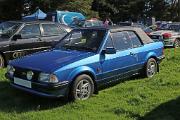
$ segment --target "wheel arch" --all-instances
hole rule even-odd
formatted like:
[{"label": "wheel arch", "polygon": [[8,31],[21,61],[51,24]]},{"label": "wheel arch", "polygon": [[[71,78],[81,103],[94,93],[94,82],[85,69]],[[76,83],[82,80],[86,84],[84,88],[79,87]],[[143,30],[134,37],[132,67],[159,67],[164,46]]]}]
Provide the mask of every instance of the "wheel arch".
[{"label": "wheel arch", "polygon": [[72,75],[71,73],[72,76],[71,76],[70,80],[71,79],[70,85],[70,89],[71,87],[78,76],[83,75],[83,74],[87,75],[91,77],[94,84],[94,93],[97,94],[98,92],[97,86],[96,77],[94,72],[89,70],[84,70],[76,72]]},{"label": "wheel arch", "polygon": [[145,63],[144,67],[146,67],[148,60],[152,58],[156,60],[157,66],[157,72],[159,72],[159,68],[158,59],[156,55],[152,55],[148,57]]}]

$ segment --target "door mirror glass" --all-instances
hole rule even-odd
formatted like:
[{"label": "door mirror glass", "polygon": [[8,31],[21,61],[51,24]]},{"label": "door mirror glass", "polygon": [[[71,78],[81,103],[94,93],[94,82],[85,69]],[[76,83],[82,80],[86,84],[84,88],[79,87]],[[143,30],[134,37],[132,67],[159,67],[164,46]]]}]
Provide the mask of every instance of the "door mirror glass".
[{"label": "door mirror glass", "polygon": [[115,54],[116,53],[116,49],[113,47],[107,47],[104,51],[103,49],[103,53],[106,54]]},{"label": "door mirror glass", "polygon": [[21,34],[17,34],[13,36],[12,40],[16,41],[18,39],[22,39],[22,38]]}]

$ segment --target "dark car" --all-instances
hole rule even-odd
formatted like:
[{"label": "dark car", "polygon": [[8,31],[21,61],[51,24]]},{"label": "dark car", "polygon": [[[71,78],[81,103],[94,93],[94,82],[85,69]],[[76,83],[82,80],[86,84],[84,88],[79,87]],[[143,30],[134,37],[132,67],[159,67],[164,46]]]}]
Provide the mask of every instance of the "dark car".
[{"label": "dark car", "polygon": [[57,42],[64,36],[69,32],[70,28],[66,26],[58,24],[53,22],[43,21],[33,21],[29,22],[21,21],[7,21],[9,22],[4,22],[0,24],[0,68],[5,66],[9,60],[10,60],[29,54],[39,51],[51,48],[52,44],[56,44],[54,43]]},{"label": "dark car", "polygon": [[163,46],[162,42],[153,42],[140,28],[124,27],[118,27],[96,28],[88,28],[74,29],[62,39],[60,41],[54,49],[38,53],[18,59],[9,62],[6,76],[10,81],[12,86],[19,89],[35,94],[48,97],[59,97],[66,96],[70,95],[73,99],[81,100],[85,100],[89,98],[93,93],[97,93],[99,87],[108,83],[134,75],[139,74],[144,75],[148,77],[153,77],[159,69],[159,65],[160,61],[164,58],[163,51]]},{"label": "dark car", "polygon": [[173,23],[169,24],[168,30],[173,30],[171,31],[179,32],[180,35],[180,22],[176,22],[178,23]]},{"label": "dark car", "polygon": [[95,18],[91,18],[93,19],[85,20],[75,20],[69,25],[73,28],[86,27],[97,27],[104,26],[103,21],[99,20]]},{"label": "dark car", "polygon": [[132,26],[134,24],[131,22],[127,21],[125,22],[119,22],[118,25],[123,26]]}]

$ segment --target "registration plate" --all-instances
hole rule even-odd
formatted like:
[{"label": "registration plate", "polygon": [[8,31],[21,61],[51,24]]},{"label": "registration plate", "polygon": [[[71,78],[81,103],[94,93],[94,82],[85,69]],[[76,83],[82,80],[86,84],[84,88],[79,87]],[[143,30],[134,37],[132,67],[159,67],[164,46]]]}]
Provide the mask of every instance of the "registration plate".
[{"label": "registration plate", "polygon": [[23,86],[28,88],[32,88],[31,83],[31,81],[29,81],[22,79],[14,77],[14,83],[18,85]]}]

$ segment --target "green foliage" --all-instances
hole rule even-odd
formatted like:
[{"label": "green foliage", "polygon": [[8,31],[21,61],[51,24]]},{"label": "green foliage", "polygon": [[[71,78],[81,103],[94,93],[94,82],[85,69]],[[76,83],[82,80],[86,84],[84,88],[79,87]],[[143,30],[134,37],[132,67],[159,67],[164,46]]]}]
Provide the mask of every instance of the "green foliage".
[{"label": "green foliage", "polygon": [[21,17],[22,5],[21,7],[22,1],[20,0],[21,1],[13,0],[3,0],[5,1],[0,1],[0,20],[7,20],[12,19],[10,20],[15,19],[21,19]]},{"label": "green foliage", "polygon": [[160,71],[157,75],[152,78],[132,78],[125,81],[122,81],[118,84],[113,85],[110,87],[100,91],[98,95],[95,95],[91,98],[85,101],[78,101],[71,103],[66,102],[60,99],[49,99],[32,95],[13,88],[10,86],[8,80],[4,78],[5,69],[0,70],[0,109],[0,120],[101,120],[99,119],[108,120],[178,120],[180,113],[180,73],[180,49],[176,49],[174,54],[174,49],[166,49],[165,52],[166,58],[160,65]]},{"label": "green foliage", "polygon": [[[103,20],[105,20],[105,18],[109,17],[114,21],[116,22],[130,20],[135,21],[145,19],[149,17],[155,17],[157,21],[158,20],[180,21],[180,0],[26,0],[27,1],[31,2],[29,13],[31,13],[35,12],[38,7],[44,11],[44,12],[48,12],[58,10],[77,11],[83,13],[88,18],[95,17],[99,17]],[[21,19],[21,13],[25,13],[24,6],[24,2],[25,0],[4,0],[5,1],[0,1],[0,19],[8,20],[17,19]]]},{"label": "green foliage", "polygon": [[86,1],[82,0],[77,0],[79,1],[75,0],[65,0],[63,4],[59,4],[57,7],[58,10],[62,10],[73,11],[77,11],[82,13],[89,18],[96,16],[95,17],[99,16],[98,15],[97,12],[91,10],[91,6],[92,0],[84,0]]},{"label": "green foliage", "polygon": [[[100,15],[100,17],[104,18],[108,16],[109,17],[111,17],[114,21],[118,22],[119,21],[125,21],[131,19],[132,21],[136,21],[139,19],[151,17],[154,17],[158,19],[156,20],[173,20],[177,19],[178,15],[178,3],[176,2],[171,2],[167,0],[135,0],[137,1],[131,0],[126,1],[124,0],[94,0],[92,5],[92,9],[98,11]],[[173,0],[175,1],[177,0]]]}]

